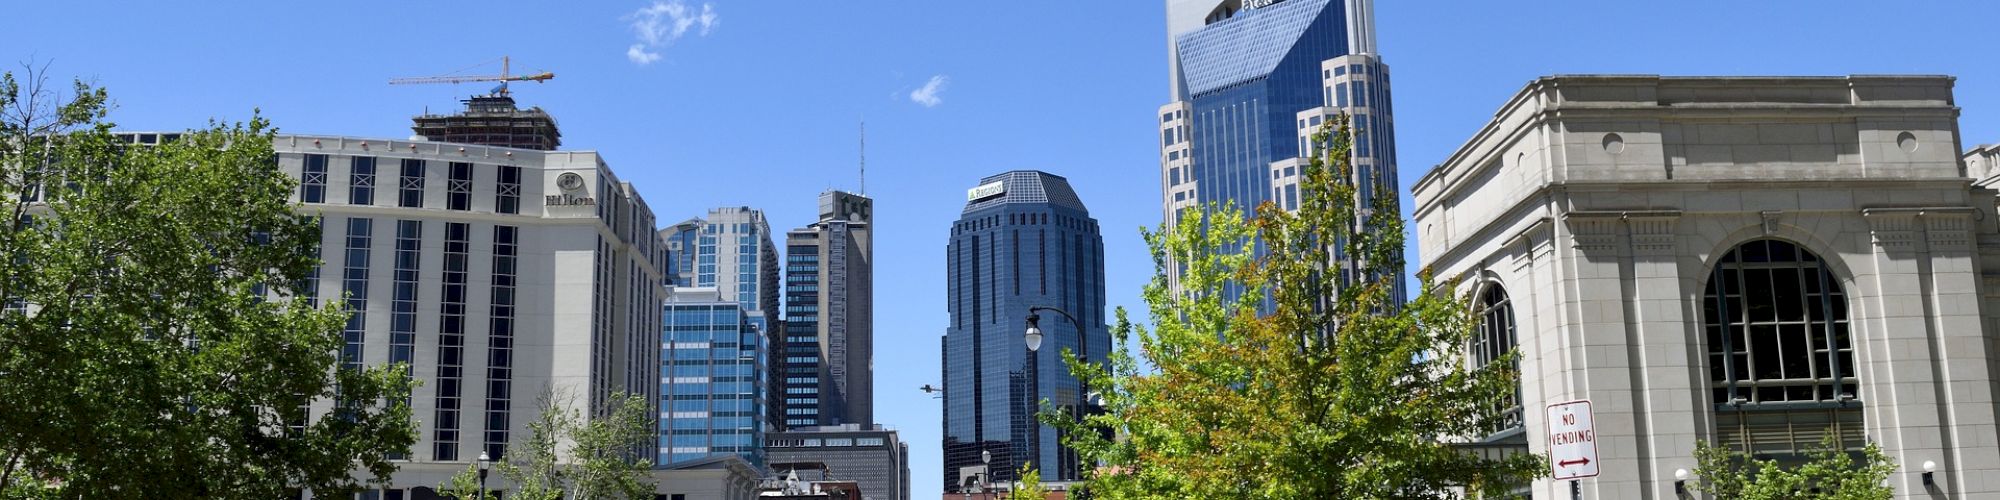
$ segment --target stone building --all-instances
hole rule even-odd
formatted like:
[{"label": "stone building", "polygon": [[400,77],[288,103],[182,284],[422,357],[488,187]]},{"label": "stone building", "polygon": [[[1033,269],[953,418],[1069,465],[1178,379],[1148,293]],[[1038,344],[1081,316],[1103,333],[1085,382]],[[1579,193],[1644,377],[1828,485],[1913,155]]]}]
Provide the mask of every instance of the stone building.
[{"label": "stone building", "polygon": [[[1992,177],[1962,163],[1952,78],[1940,76],[1762,77],[1555,76],[1534,80],[1500,108],[1494,119],[1413,187],[1420,261],[1466,294],[1483,317],[1479,339],[1467,347],[1480,364],[1517,347],[1522,376],[1513,421],[1482,440],[1493,447],[1547,451],[1546,406],[1583,398],[1593,402],[1601,475],[1579,481],[1585,498],[1675,498],[1675,471],[1692,468],[1699,440],[1786,461],[1831,433],[1844,447],[1876,442],[1899,467],[1889,481],[1901,498],[1989,498],[2000,494],[2000,438],[1996,438],[1995,320],[2000,320],[2000,218],[1995,215],[1995,192],[1973,182]],[[1533,498],[1570,498],[1569,483],[1544,479],[1532,484]],[[1923,463],[1935,465],[1928,485]]]},{"label": "stone building", "polygon": [[[619,179],[601,155],[592,151],[547,151],[424,141],[330,136],[280,135],[272,143],[281,170],[301,181],[294,196],[303,214],[320,217],[322,265],[303,288],[316,302],[343,301],[350,312],[340,359],[345,367],[407,362],[409,375],[419,382],[409,400],[418,438],[390,483],[374,485],[359,498],[389,500],[433,498],[434,488],[484,455],[500,461],[512,444],[524,443],[541,411],[540,397],[546,390],[580,408],[600,408],[618,394],[631,393],[658,402],[665,253],[653,211],[632,184]],[[173,139],[162,134],[128,133],[138,145]],[[330,414],[334,403],[323,400],[312,407],[316,419]],[[514,486],[498,479],[489,486],[510,491]]]},{"label": "stone building", "polygon": [[769,471],[776,477],[793,476],[816,483],[837,482],[852,482],[860,491],[859,500],[907,500],[911,498],[908,444],[901,441],[897,431],[878,425],[843,424],[839,426],[805,426],[766,434],[766,454],[769,460]]}]

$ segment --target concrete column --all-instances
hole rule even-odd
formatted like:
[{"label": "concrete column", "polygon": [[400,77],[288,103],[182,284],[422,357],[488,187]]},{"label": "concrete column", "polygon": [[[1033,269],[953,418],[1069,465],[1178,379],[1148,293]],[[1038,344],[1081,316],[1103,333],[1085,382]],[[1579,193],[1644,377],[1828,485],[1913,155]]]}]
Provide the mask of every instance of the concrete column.
[{"label": "concrete column", "polygon": [[1698,280],[1681,274],[1677,256],[1682,252],[1677,243],[1679,211],[1630,212],[1622,217],[1630,238],[1623,297],[1628,357],[1632,361],[1627,374],[1633,385],[1638,476],[1647,489],[1636,491],[1638,499],[1673,498],[1673,470],[1680,468],[1694,470],[1693,452],[1702,420],[1690,417],[1707,402],[1705,377],[1691,363],[1700,322],[1683,303],[1689,296],[1699,298]]},{"label": "concrete column", "polygon": [[1937,486],[1929,492],[1935,497],[1962,498],[1973,495],[2000,493],[2000,440],[1996,440],[1996,418],[1989,366],[1995,358],[1986,342],[1980,310],[1980,278],[1972,244],[1973,214],[1971,209],[1926,210],[1917,218],[1924,224],[1926,259],[1922,260],[1926,293],[1926,315],[1930,320],[1929,354],[1933,357],[1933,375],[1941,383],[1933,387],[1944,428],[1939,440],[1953,452],[1938,461]]},{"label": "concrete column", "polygon": [[[1544,412],[1546,404],[1577,399],[1590,399],[1593,407],[1600,476],[1581,481],[1585,498],[1641,498],[1643,458],[1642,400],[1636,399],[1634,341],[1628,336],[1629,316],[1626,308],[1631,261],[1630,246],[1621,212],[1570,212],[1563,217],[1564,226],[1571,231],[1572,257],[1564,260],[1571,272],[1563,287],[1571,291],[1564,313],[1572,318],[1571,327],[1561,332],[1569,347],[1564,352],[1569,364],[1563,373],[1575,389],[1562,397],[1545,400],[1542,406],[1528,408],[1533,412]],[[1552,499],[1568,495],[1568,481],[1553,481]]]},{"label": "concrete column", "polygon": [[[1850,301],[1861,306],[1850,313],[1858,345],[1863,346],[1857,357],[1870,439],[1875,440],[1900,468],[1890,480],[1901,498],[1966,498],[2000,491],[2000,441],[1996,441],[1992,381],[1987,366],[1993,358],[1986,345],[1979,309],[1979,285],[1971,247],[1971,210],[1967,208],[1863,210],[1873,241],[1870,265],[1854,265],[1856,277]],[[1923,484],[1921,463],[1932,460],[1938,467],[1933,485]]]}]

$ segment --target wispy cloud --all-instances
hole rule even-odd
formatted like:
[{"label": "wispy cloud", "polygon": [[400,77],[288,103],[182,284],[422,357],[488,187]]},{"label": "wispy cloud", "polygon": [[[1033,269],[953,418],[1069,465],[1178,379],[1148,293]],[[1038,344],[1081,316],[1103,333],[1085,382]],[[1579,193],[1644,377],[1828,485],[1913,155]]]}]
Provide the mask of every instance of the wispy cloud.
[{"label": "wispy cloud", "polygon": [[930,78],[926,84],[909,94],[910,100],[926,107],[934,107],[942,102],[942,94],[950,82],[949,76],[940,74]]},{"label": "wispy cloud", "polygon": [[638,40],[626,50],[626,55],[634,64],[645,65],[657,61],[663,57],[661,51],[673,44],[698,26],[697,36],[707,36],[720,22],[713,3],[703,3],[698,12],[681,0],[655,0],[650,6],[642,8],[621,18],[629,22]]},{"label": "wispy cloud", "polygon": [[633,44],[626,52],[628,59],[637,64],[644,65],[649,64],[658,60],[662,57],[659,53],[646,50],[644,44]]}]

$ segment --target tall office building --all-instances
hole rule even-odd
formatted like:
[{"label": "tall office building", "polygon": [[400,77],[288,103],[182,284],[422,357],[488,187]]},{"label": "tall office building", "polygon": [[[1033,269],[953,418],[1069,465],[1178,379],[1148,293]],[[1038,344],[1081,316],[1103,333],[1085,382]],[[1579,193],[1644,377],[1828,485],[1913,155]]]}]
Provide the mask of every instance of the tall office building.
[{"label": "tall office building", "polygon": [[[1024,462],[1032,462],[1046,481],[1070,481],[1079,478],[1076,454],[1060,445],[1056,429],[1036,422],[1037,401],[1047,400],[1060,409],[1079,409],[1081,384],[1065,370],[1060,354],[1064,349],[1086,354],[1092,362],[1103,363],[1112,345],[1105,326],[1103,248],[1098,226],[1065,178],[1038,171],[1014,171],[988,177],[971,189],[961,218],[952,226],[946,252],[950,322],[943,338],[944,411],[944,481],[949,492],[961,492],[967,481],[1011,481]],[[1085,329],[1081,332],[1068,320],[1052,312],[1041,312],[1039,325],[1046,338],[1038,351],[1030,352],[1023,337],[1030,307],[1054,307],[1070,313]],[[990,465],[982,462],[982,451],[991,455]]]},{"label": "tall office building", "polygon": [[[1376,52],[1372,0],[1167,0],[1172,102],[1160,108],[1162,205],[1164,222],[1174,224],[1181,209],[1213,202],[1232,203],[1247,213],[1266,200],[1292,210],[1299,204],[1298,184],[1314,152],[1309,139],[1330,116],[1351,116],[1353,178],[1359,204],[1366,210],[1379,199],[1393,209],[1399,200],[1389,70]],[[1397,280],[1397,297],[1403,293]]]},{"label": "tall office building", "polygon": [[[710,210],[706,219],[691,219],[658,232],[667,245],[680,245],[685,249],[671,260],[687,264],[677,269],[680,275],[675,287],[714,288],[721,299],[742,304],[750,315],[761,317],[760,323],[765,326],[766,346],[779,346],[782,341],[779,315],[778,254],[763,212],[749,207],[723,207]],[[768,380],[776,378],[775,365],[767,363],[767,393],[767,403],[777,402],[778,386]],[[782,426],[776,406],[767,409],[766,416],[773,428]]]},{"label": "tall office building", "polygon": [[[351,313],[339,359],[348,367],[408,362],[408,374],[418,380],[409,400],[418,438],[391,483],[373,486],[381,498],[426,498],[430,490],[467,467],[483,452],[497,459],[529,436],[528,425],[540,415],[538,396],[547,390],[572,397],[574,405],[596,407],[621,391],[658,401],[661,310],[665,262],[652,211],[631,184],[620,181],[595,151],[549,151],[393,139],[282,135],[273,141],[281,169],[301,181],[295,196],[303,213],[321,217],[323,265],[302,289],[320,301],[343,301]],[[151,143],[168,138],[157,134],[127,134],[134,143]],[[316,416],[333,412],[331,401],[314,406]],[[513,488],[502,480],[492,485],[504,491]]]},{"label": "tall office building", "polygon": [[765,463],[763,450],[767,346],[762,316],[750,314],[750,309],[737,301],[723,299],[715,288],[676,288],[665,306],[661,378],[661,433],[657,463],[666,466],[722,455],[738,455],[759,468]]},{"label": "tall office building", "polygon": [[785,427],[855,425],[873,425],[872,236],[872,200],[862,195],[840,191],[826,191],[819,196],[819,221],[787,233],[785,336],[780,365]]},{"label": "tall office building", "polygon": [[667,268],[665,272],[668,280],[668,286],[683,287],[693,287],[695,279],[695,252],[699,245],[699,235],[706,222],[699,218],[691,218],[659,231],[664,241],[667,254]]}]

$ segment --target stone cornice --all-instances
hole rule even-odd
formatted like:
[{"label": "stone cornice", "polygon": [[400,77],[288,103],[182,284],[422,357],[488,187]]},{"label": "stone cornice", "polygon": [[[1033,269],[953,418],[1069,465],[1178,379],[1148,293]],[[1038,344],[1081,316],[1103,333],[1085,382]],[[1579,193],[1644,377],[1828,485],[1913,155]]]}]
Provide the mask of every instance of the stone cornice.
[{"label": "stone cornice", "polygon": [[1673,226],[1683,212],[1677,210],[1630,210],[1626,211],[1574,211],[1563,214],[1564,221],[1571,231],[1571,243],[1574,248],[1588,252],[1608,252],[1619,253],[1625,250],[1622,240],[1626,233],[1622,228],[1630,231],[1633,252],[1639,254],[1654,254],[1673,251]]},{"label": "stone cornice", "polygon": [[1924,238],[1929,247],[1938,250],[1966,250],[1969,246],[1971,235],[1971,220],[1977,213],[1972,207],[1912,207],[1908,208],[1867,208],[1860,211],[1869,224],[1873,243],[1885,252],[1900,253],[1916,251],[1915,243],[1920,236]]}]

